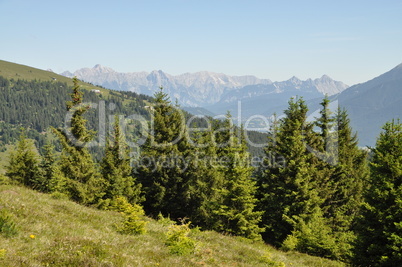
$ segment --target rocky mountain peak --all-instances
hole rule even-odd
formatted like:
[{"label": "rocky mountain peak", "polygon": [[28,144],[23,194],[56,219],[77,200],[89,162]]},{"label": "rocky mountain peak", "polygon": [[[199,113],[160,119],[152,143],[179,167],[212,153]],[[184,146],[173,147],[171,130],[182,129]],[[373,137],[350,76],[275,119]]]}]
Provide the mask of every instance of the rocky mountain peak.
[{"label": "rocky mountain peak", "polygon": [[[167,93],[173,98],[177,98],[182,106],[205,106],[217,103],[230,95],[230,99],[234,101],[248,97],[269,94],[273,92],[280,93],[285,90],[292,91],[292,88],[298,91],[315,92],[318,94],[324,94],[333,95],[343,90],[348,87],[340,82],[333,81],[330,77],[324,75],[320,79],[303,81],[294,76],[285,82],[277,82],[273,83],[268,79],[261,79],[251,75],[237,76],[232,76],[221,73],[202,71],[194,73],[186,73],[174,76],[159,70],[154,70],[150,73],[144,72],[118,73],[111,68],[97,64],[92,68],[83,68],[78,70],[73,73],[67,72],[61,74],[70,77],[76,76],[80,79],[112,89],[119,90],[126,90],[151,95],[161,86],[165,88]],[[233,93],[228,95],[228,91]]]}]

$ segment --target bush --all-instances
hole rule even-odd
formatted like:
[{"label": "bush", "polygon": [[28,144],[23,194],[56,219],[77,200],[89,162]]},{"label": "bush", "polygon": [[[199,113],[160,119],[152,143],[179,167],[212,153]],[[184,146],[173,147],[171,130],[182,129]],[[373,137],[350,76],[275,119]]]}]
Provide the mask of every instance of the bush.
[{"label": "bush", "polygon": [[171,254],[182,255],[186,255],[194,253],[195,249],[196,241],[188,236],[191,231],[189,227],[190,223],[189,221],[187,224],[177,225],[171,225],[166,235],[166,239],[165,243],[169,248]]},{"label": "bush", "polygon": [[294,250],[316,256],[339,260],[340,257],[339,252],[339,248],[329,226],[326,223],[320,211],[317,208],[311,215],[304,218],[297,217],[295,225],[291,235],[287,236],[282,245],[283,250]]},{"label": "bush", "polygon": [[146,226],[147,222],[143,220],[144,212],[141,206],[137,205],[138,204],[133,205],[129,203],[125,197],[119,197],[114,199],[111,204],[110,209],[117,211],[123,214],[125,218],[121,225],[117,226],[118,231],[123,234],[144,234],[146,231]]},{"label": "bush", "polygon": [[0,185],[7,185],[11,182],[10,181],[8,177],[1,174],[0,175]]},{"label": "bush", "polygon": [[266,266],[275,267],[285,267],[285,264],[282,262],[278,262],[272,259],[271,254],[268,252],[262,256],[260,260],[261,262],[266,264]]},{"label": "bush", "polygon": [[11,237],[17,234],[17,228],[12,218],[5,209],[0,209],[0,234],[1,234],[5,237]]},{"label": "bush", "polygon": [[159,213],[157,217],[157,219],[158,223],[159,223],[164,226],[170,226],[175,224],[176,223],[172,220],[171,220],[169,216],[167,217],[165,217],[161,214],[163,213]]}]

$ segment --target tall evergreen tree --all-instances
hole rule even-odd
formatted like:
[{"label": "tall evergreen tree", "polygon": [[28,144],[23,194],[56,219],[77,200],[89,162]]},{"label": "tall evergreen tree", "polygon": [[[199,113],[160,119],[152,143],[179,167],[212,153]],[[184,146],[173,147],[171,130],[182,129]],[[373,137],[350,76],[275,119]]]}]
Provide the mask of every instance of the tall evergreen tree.
[{"label": "tall evergreen tree", "polygon": [[256,194],[257,188],[256,183],[252,177],[253,167],[251,167],[249,155],[247,151],[247,147],[243,133],[243,128],[240,129],[240,133],[236,136],[235,128],[232,124],[231,116],[228,112],[226,119],[223,123],[223,131],[218,132],[218,144],[220,147],[218,150],[218,156],[222,164],[221,169],[224,179],[222,188],[215,189],[220,194],[220,199],[216,204],[217,208],[215,212],[216,219],[215,226],[216,230],[246,237],[252,239],[261,239],[260,233],[264,230],[258,226],[261,220],[262,212],[256,210],[256,202],[257,204]]},{"label": "tall evergreen tree", "polygon": [[366,158],[367,154],[359,148],[356,134],[353,134],[346,111],[339,108],[334,116],[329,109],[329,101],[326,96],[321,103],[322,107],[320,112],[321,116],[315,121],[320,130],[316,150],[316,168],[319,196],[323,201],[321,208],[325,223],[330,231],[327,238],[329,242],[326,245],[328,253],[324,256],[340,260],[349,261],[352,255],[352,246],[355,236],[352,229],[354,221],[358,213],[362,198],[362,191],[367,179],[368,172]]},{"label": "tall evergreen tree", "polygon": [[358,235],[355,254],[355,264],[362,266],[402,266],[402,124],[399,120],[389,122],[384,125],[383,130],[376,142],[376,146],[373,150],[373,157],[370,165],[371,171],[369,186],[365,194],[365,201],[362,207],[362,216],[359,220],[357,231]]},{"label": "tall evergreen tree", "polygon": [[297,221],[302,217],[307,215],[315,210],[316,206],[320,204],[318,193],[316,189],[315,168],[312,164],[313,156],[306,148],[306,141],[307,137],[312,136],[312,124],[306,121],[307,107],[302,99],[290,99],[288,108],[285,112],[285,117],[281,119],[275,129],[273,129],[266,151],[267,158],[276,160],[282,157],[286,160],[284,164],[265,164],[268,168],[265,169],[262,176],[258,178],[260,198],[260,209],[264,211],[262,223],[266,230],[263,236],[265,240],[277,246],[281,246],[286,237],[291,234]]},{"label": "tall evergreen tree", "polygon": [[188,178],[187,191],[188,200],[187,205],[188,215],[192,223],[193,223],[206,229],[213,229],[215,222],[214,213],[217,204],[221,198],[218,189],[222,188],[224,180],[218,161],[216,144],[213,133],[212,125],[209,125],[207,131],[196,131],[191,138],[193,147],[193,156],[189,159],[186,174]]},{"label": "tall evergreen tree", "polygon": [[367,184],[368,172],[367,157],[367,153],[358,147],[357,135],[352,132],[349,119],[345,110],[339,109],[335,117],[337,122],[337,130],[333,131],[336,134],[337,142],[333,144],[337,146],[337,161],[336,165],[327,164],[326,167],[330,172],[330,180],[328,180],[325,201],[323,208],[324,214],[332,230],[332,233],[336,241],[336,247],[334,248],[337,259],[350,260],[352,253],[352,247],[355,237],[353,230],[355,220],[358,215],[363,198],[363,191]]},{"label": "tall evergreen tree", "polygon": [[155,104],[152,108],[151,129],[148,137],[143,146],[136,170],[138,176],[138,180],[142,185],[145,198],[144,204],[144,209],[148,214],[156,216],[161,213],[165,216],[170,215],[172,219],[183,218],[188,216],[187,204],[189,200],[188,189],[188,180],[186,158],[191,157],[192,153],[191,147],[185,137],[186,134],[184,118],[179,110],[171,104],[168,95],[161,89],[155,95]]},{"label": "tall evergreen tree", "polygon": [[125,137],[121,130],[119,117],[116,115],[114,120],[114,130],[112,138],[108,139],[106,143],[105,155],[101,163],[101,172],[106,182],[104,199],[114,200],[118,197],[125,197],[131,204],[135,204],[139,202],[140,189],[140,185],[136,183],[134,176],[133,178],[132,168],[130,164],[129,149],[125,141]]},{"label": "tall evergreen tree", "polygon": [[80,88],[78,79],[74,77],[73,82],[74,84],[71,96],[72,100],[67,102],[67,110],[71,115],[70,125],[65,130],[59,129],[53,129],[60,141],[63,148],[59,165],[63,178],[66,182],[66,193],[75,201],[85,204],[97,204],[104,194],[103,189],[105,182],[98,171],[91,155],[85,145],[94,138],[94,132],[86,128],[86,120],[83,115],[90,108],[83,104],[83,94]]},{"label": "tall evergreen tree", "polygon": [[6,175],[13,181],[20,184],[33,188],[37,188],[39,183],[40,178],[39,169],[39,156],[33,143],[32,140],[27,139],[26,134],[26,130],[23,128],[21,128],[20,138],[16,145],[16,150],[11,153],[9,163],[6,167]]}]

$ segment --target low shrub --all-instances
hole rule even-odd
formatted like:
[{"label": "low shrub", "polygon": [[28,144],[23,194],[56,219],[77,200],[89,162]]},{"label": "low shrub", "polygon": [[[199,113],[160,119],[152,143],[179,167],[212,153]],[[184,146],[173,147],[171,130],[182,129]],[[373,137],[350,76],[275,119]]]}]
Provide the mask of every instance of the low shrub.
[{"label": "low shrub", "polygon": [[169,248],[171,254],[182,255],[186,255],[194,253],[196,244],[196,241],[189,236],[191,229],[189,228],[190,222],[186,223],[179,225],[171,225],[166,235],[166,239],[165,243]]},{"label": "low shrub", "polygon": [[1,209],[0,210],[0,234],[4,236],[5,237],[11,237],[17,234],[18,233],[16,225],[13,220],[10,214],[3,208]]}]

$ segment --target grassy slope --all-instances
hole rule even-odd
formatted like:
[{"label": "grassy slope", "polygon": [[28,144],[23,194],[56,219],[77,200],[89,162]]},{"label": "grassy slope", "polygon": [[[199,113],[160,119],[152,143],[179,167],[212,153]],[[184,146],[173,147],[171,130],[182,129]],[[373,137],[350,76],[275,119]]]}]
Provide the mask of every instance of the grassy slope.
[{"label": "grassy slope", "polygon": [[56,79],[59,81],[69,83],[67,84],[72,85],[71,79],[65,77],[52,72],[47,71],[34,68],[27,66],[0,60],[0,75],[6,78],[11,79],[11,78],[15,79],[19,79],[34,80],[34,79],[46,81]]},{"label": "grassy slope", "polygon": [[[69,86],[73,86],[72,78],[68,78],[52,72],[39,69],[28,66],[0,60],[0,76],[10,79],[38,80],[47,81],[51,81],[56,79],[58,81],[67,83]],[[83,89],[96,89],[101,91],[103,95],[108,95],[109,90],[102,88],[83,82],[79,83]]]},{"label": "grassy slope", "polygon": [[[240,238],[225,236],[209,231],[198,233],[195,237],[199,242],[195,253],[187,256],[179,256],[171,255],[164,243],[164,234],[168,227],[150,219],[147,226],[148,232],[143,235],[134,236],[122,235],[116,232],[114,225],[122,219],[120,214],[114,212],[97,210],[82,206],[70,201],[54,199],[49,195],[39,193],[26,188],[7,185],[1,185],[0,190],[0,207],[10,212],[18,228],[18,235],[7,239],[0,234],[0,249],[6,249],[5,257],[0,260],[0,266],[271,266],[264,262],[264,257],[269,257],[276,261],[282,261],[288,266],[343,266],[342,264],[315,257],[297,253],[287,253],[276,250],[262,243],[252,243]],[[35,234],[35,239],[29,236]]]}]

